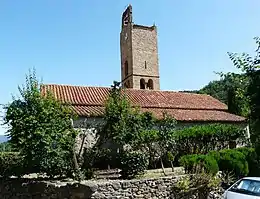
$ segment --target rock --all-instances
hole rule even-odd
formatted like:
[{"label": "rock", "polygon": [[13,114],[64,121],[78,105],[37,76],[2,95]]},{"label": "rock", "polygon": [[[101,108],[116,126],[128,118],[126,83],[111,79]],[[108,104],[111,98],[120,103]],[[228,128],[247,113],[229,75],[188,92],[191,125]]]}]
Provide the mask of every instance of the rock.
[{"label": "rock", "polygon": [[122,183],[122,187],[123,189],[127,189],[127,188],[131,187],[131,184],[127,181],[123,181]]},{"label": "rock", "polygon": [[112,184],[112,186],[114,189],[115,190],[119,190],[121,188],[121,184],[118,182],[116,182]]}]

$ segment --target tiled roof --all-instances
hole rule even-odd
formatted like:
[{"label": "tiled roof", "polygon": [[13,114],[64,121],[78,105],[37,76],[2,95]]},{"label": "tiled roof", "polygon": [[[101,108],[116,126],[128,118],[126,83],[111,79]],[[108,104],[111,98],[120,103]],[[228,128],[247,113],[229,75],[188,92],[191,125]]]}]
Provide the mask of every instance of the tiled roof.
[{"label": "tiled roof", "polygon": [[[177,120],[182,121],[215,121],[238,122],[245,121],[245,118],[227,113],[227,106],[218,100],[208,95],[167,91],[153,91],[149,90],[127,89],[126,92],[127,97],[133,105],[140,106],[142,111],[148,111],[153,113],[158,118],[162,117],[163,112],[166,112],[172,116]],[[101,116],[104,112],[104,104],[109,94],[110,88],[104,87],[87,87],[79,86],[57,85],[44,85],[40,88],[43,94],[48,90],[52,92],[56,98],[62,102],[71,104],[76,112],[79,116]]]},{"label": "tiled roof", "polygon": [[[163,117],[163,113],[165,112],[179,121],[187,121],[185,122],[192,121],[205,121],[232,122],[240,122],[244,121],[245,118],[232,114],[229,113],[225,111],[215,110],[200,110],[192,109],[194,110],[182,109],[174,109],[152,108],[141,108],[142,113],[143,112],[150,112],[157,118],[161,118]],[[104,107],[102,106],[76,106],[78,105],[72,107],[80,116],[102,116],[104,112]]]}]

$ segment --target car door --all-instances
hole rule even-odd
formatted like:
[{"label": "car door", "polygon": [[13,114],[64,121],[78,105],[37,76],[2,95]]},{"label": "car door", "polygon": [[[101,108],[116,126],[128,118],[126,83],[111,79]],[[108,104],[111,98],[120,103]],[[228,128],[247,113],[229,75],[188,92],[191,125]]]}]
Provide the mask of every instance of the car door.
[{"label": "car door", "polygon": [[230,199],[260,199],[260,197],[256,196],[249,195],[235,192],[231,191],[228,191],[226,196],[228,196],[225,198]]}]

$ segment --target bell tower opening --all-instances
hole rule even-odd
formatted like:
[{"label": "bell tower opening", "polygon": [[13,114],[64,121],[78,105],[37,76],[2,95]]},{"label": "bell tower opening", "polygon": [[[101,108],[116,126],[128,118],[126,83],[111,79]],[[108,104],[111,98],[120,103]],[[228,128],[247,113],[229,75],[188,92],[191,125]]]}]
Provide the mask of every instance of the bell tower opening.
[{"label": "bell tower opening", "polygon": [[150,90],[151,90],[155,89],[153,87],[153,80],[151,79],[149,79],[147,84],[147,88]]},{"label": "bell tower opening", "polygon": [[144,79],[140,79],[140,89],[145,89],[145,80]]}]

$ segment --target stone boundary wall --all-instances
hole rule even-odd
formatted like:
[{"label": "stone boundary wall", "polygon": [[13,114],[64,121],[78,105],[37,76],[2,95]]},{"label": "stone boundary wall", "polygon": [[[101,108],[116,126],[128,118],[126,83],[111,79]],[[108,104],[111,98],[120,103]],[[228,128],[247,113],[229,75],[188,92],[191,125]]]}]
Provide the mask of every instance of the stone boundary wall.
[{"label": "stone boundary wall", "polygon": [[[171,185],[179,180],[182,176],[176,176],[172,177],[167,177],[152,179],[128,180],[94,181],[83,181],[80,183],[73,181],[37,181],[26,179],[17,179],[1,180],[0,187],[0,198],[3,199],[49,199],[114,199],[118,198],[123,199],[132,199],[139,198],[148,199],[171,198]],[[221,198],[219,197],[210,197],[213,198]]]}]

